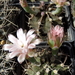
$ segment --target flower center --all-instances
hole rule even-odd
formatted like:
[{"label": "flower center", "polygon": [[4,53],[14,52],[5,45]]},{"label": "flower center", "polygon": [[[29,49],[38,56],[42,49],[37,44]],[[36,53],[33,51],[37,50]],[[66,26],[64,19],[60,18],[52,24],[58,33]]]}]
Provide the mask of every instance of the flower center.
[{"label": "flower center", "polygon": [[23,48],[24,46],[22,43],[21,47]]}]

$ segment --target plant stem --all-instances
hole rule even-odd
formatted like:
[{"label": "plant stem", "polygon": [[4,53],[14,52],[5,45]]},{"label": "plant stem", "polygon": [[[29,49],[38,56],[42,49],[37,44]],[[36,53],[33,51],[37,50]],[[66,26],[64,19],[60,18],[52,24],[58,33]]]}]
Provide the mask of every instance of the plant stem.
[{"label": "plant stem", "polygon": [[57,14],[61,13],[62,9],[62,7],[57,7],[55,11],[52,11],[53,16],[54,15],[58,15]]},{"label": "plant stem", "polygon": [[36,12],[35,12],[28,6],[24,8],[23,9],[27,12],[33,14],[37,15],[36,14]]},{"label": "plant stem", "polygon": [[20,4],[25,11],[29,13],[34,14],[36,15],[37,13],[32,10],[28,5],[27,1],[25,0],[20,0]]}]

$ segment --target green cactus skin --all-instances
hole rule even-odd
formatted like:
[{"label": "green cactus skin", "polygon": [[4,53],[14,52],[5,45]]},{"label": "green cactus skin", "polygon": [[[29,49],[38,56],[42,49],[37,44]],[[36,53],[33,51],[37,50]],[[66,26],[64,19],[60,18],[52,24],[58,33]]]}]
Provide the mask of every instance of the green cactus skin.
[{"label": "green cactus skin", "polygon": [[60,14],[62,10],[62,7],[57,7],[55,11],[52,11],[52,14],[55,15]]},{"label": "green cactus skin", "polygon": [[23,8],[26,12],[36,15],[36,12],[35,12],[28,6]]}]

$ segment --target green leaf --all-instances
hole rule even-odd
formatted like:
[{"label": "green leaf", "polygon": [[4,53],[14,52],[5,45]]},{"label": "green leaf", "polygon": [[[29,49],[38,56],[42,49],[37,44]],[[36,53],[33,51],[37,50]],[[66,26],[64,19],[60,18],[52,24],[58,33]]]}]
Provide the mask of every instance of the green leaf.
[{"label": "green leaf", "polygon": [[49,44],[51,48],[53,48],[55,43],[54,42],[53,40],[49,40]]},{"label": "green leaf", "polygon": [[34,58],[39,64],[40,62],[40,57],[36,57]]},{"label": "green leaf", "polygon": [[53,68],[59,70],[63,68],[59,65],[61,64],[57,65],[57,66]]},{"label": "green leaf", "polygon": [[74,6],[75,4],[75,0],[73,0]]},{"label": "green leaf", "polygon": [[27,59],[32,63],[38,64],[38,63],[35,59],[34,57]]},{"label": "green leaf", "polygon": [[34,66],[33,64],[32,69],[34,72],[38,72],[40,70],[40,66]]},{"label": "green leaf", "polygon": [[52,11],[53,16],[54,15],[59,14],[62,12],[62,7],[57,7],[55,11]]},{"label": "green leaf", "polygon": [[51,75],[58,75],[60,74],[55,74],[52,70],[51,72]]},{"label": "green leaf", "polygon": [[28,6],[24,8],[23,9],[27,12],[32,14],[36,14],[36,12],[35,12]]},{"label": "green leaf", "polygon": [[[52,21],[57,22],[57,24],[61,25],[60,24],[62,25],[62,19],[59,19],[60,17],[57,16],[56,15],[52,15],[52,14],[50,15],[52,19]],[[62,17],[61,17],[62,18]]]},{"label": "green leaf", "polygon": [[35,75],[34,71],[30,69],[27,69],[26,73],[29,75]]},{"label": "green leaf", "polygon": [[56,67],[53,68],[56,69],[62,72],[65,71],[69,70],[68,66],[66,66],[62,67],[59,63]]},{"label": "green leaf", "polygon": [[58,48],[57,47],[53,47],[52,50],[52,55],[56,56],[58,52]]},{"label": "green leaf", "polygon": [[45,19],[44,24],[42,29],[44,33],[48,33],[48,31],[49,31],[52,24],[53,23],[49,21],[49,19],[48,15]]},{"label": "green leaf", "polygon": [[55,46],[51,48],[54,50],[54,51],[58,49],[58,48],[59,47]]},{"label": "green leaf", "polygon": [[48,75],[49,74],[45,72],[44,75]]},{"label": "green leaf", "polygon": [[55,75],[53,71],[52,70],[51,75]]},{"label": "green leaf", "polygon": [[35,57],[32,57],[28,59],[30,63],[34,64],[35,65],[40,65],[41,64],[40,59],[39,57],[33,58]]},{"label": "green leaf", "polygon": [[60,37],[58,37],[56,43],[57,46],[60,47],[62,43],[62,41],[60,41]]},{"label": "green leaf", "polygon": [[[33,17],[32,15],[29,19],[29,27],[35,29],[37,33],[38,34],[39,34],[39,30],[40,24],[38,23],[42,23],[40,21],[40,17],[38,15],[38,17],[33,15]],[[31,19],[30,20],[30,18],[31,18]]]}]

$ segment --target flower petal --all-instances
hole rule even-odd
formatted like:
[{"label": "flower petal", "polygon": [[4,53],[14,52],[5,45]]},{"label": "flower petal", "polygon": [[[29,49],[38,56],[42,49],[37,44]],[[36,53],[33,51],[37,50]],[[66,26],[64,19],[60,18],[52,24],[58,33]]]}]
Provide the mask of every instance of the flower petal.
[{"label": "flower petal", "polygon": [[34,38],[35,40],[36,35],[37,34],[34,34],[32,35],[27,38],[27,43],[29,44]]},{"label": "flower petal", "polygon": [[24,47],[22,50],[22,53],[27,53],[28,52],[28,48]]},{"label": "flower petal", "polygon": [[35,44],[34,43],[30,43],[32,44],[29,44],[28,49],[32,49],[35,48]]},{"label": "flower petal", "polygon": [[27,56],[25,54],[21,54],[17,57],[19,58],[17,59],[20,64],[25,60],[25,56]]},{"label": "flower petal", "polygon": [[36,39],[36,41],[35,39],[33,43],[36,45],[42,42],[42,40],[40,39]]},{"label": "flower petal", "polygon": [[27,37],[26,35],[27,38],[34,33],[35,30],[32,29],[27,32]]},{"label": "flower petal", "polygon": [[13,44],[5,44],[4,46],[3,44],[3,49],[6,51],[10,50],[11,47],[12,49]]},{"label": "flower petal", "polygon": [[19,55],[20,52],[19,51],[16,51],[9,53],[9,58],[13,58],[18,55]]},{"label": "flower petal", "polygon": [[15,44],[12,48],[10,48],[9,52],[17,51],[21,51],[22,49],[21,48],[16,46]]},{"label": "flower petal", "polygon": [[14,44],[17,44],[18,40],[18,39],[11,34],[8,35],[8,40]]},{"label": "flower petal", "polygon": [[23,32],[22,28],[21,28],[17,30],[17,37],[24,45],[24,43],[26,40],[25,34]]}]

